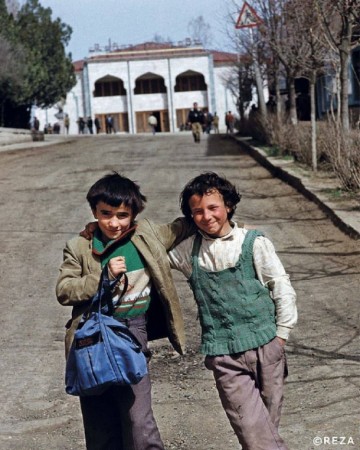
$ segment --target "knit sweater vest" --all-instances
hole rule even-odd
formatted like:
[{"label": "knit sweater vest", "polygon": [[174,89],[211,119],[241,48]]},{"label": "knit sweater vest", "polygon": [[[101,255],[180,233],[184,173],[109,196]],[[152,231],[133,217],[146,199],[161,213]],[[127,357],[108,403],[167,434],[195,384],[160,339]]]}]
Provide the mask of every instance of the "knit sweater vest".
[{"label": "knit sweater vest", "polygon": [[275,307],[268,290],[257,278],[253,262],[253,246],[255,238],[263,234],[255,230],[249,230],[246,235],[242,247],[242,252],[235,267],[216,272],[208,272],[200,268],[198,260],[198,255],[202,240],[202,236],[198,233],[194,241],[192,252],[192,274],[189,280],[199,311],[199,316],[202,329],[201,345],[200,349],[203,354],[211,356],[238,353],[264,345],[274,338],[276,333]]},{"label": "knit sweater vest", "polygon": [[[99,255],[101,260],[101,266],[104,267],[110,259],[119,256],[124,256],[126,261],[127,273],[129,284],[126,292],[122,298],[120,304],[115,310],[114,315],[117,319],[128,319],[136,317],[145,313],[149,307],[150,303],[150,296],[151,284],[149,275],[146,269],[146,263],[142,256],[131,241],[131,231],[117,240],[111,241],[106,244],[103,243],[100,230],[96,230],[93,239],[93,253]],[[113,301],[116,302],[123,287],[120,279],[120,285],[115,289]]]}]

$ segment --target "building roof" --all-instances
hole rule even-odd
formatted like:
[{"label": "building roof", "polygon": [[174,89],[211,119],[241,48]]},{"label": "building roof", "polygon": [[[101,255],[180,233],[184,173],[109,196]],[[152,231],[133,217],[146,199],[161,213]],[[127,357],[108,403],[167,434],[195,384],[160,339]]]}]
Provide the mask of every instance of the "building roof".
[{"label": "building roof", "polygon": [[77,72],[81,72],[83,69],[84,64],[84,60],[77,60],[79,61],[74,61],[73,63],[74,71]]},{"label": "building roof", "polygon": [[210,51],[210,52],[213,56],[214,64],[217,65],[232,65],[237,62],[238,58],[238,55],[233,53],[217,51],[216,50],[214,51]]},{"label": "building roof", "polygon": [[[91,54],[85,61],[90,62],[99,63],[104,61],[139,60],[166,58],[189,57],[204,56],[213,55],[214,65],[230,65],[237,61],[237,55],[232,53],[209,50],[204,49],[202,46],[179,45],[175,45],[172,43],[145,42],[145,43],[135,45],[111,51]],[[82,71],[85,60],[82,60],[73,62],[75,71]]]}]

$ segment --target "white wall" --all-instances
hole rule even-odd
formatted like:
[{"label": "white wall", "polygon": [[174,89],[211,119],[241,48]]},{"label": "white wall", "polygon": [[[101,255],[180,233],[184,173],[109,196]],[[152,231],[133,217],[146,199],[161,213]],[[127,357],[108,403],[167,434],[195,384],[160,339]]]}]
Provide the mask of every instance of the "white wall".
[{"label": "white wall", "polygon": [[[211,90],[211,76],[209,64],[210,60],[207,54],[199,56],[149,59],[125,61],[108,61],[104,60],[100,62],[87,60],[91,115],[94,119],[94,114],[103,114],[119,112],[129,112],[129,125],[135,122],[135,111],[144,111],[169,109],[169,121],[171,131],[178,131],[176,124],[176,109],[191,108],[195,101],[202,107],[208,107],[212,114],[216,111],[220,119],[220,128],[224,128],[224,116],[226,111],[230,110],[236,114],[236,101],[227,88],[224,79],[229,68],[225,67],[217,67],[213,69],[214,91],[216,109],[213,112],[209,101]],[[64,112],[69,114],[70,120],[70,134],[78,134],[77,121],[78,117],[85,117],[82,78],[78,75],[76,85],[67,96]],[[134,91],[136,79],[150,72],[164,78],[164,82],[167,89],[167,94],[154,94],[134,95]],[[122,79],[127,96],[101,97],[92,97],[96,81],[108,75]],[[188,71],[193,71],[202,74],[208,87],[208,91],[174,92],[176,76]],[[133,119],[130,118],[131,110]]]}]

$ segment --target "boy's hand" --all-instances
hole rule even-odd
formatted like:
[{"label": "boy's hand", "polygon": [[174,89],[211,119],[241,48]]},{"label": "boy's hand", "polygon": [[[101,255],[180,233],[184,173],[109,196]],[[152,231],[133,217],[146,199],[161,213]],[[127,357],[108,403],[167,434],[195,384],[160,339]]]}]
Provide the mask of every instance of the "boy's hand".
[{"label": "boy's hand", "polygon": [[93,237],[95,231],[98,226],[97,222],[95,220],[94,222],[90,222],[86,225],[84,230],[83,230],[79,233],[80,235],[81,236],[88,240],[91,240]]},{"label": "boy's hand", "polygon": [[126,266],[125,257],[121,256],[117,257],[115,257],[109,260],[108,264],[108,268],[111,274],[115,277],[116,277],[120,274],[125,273],[127,269]]}]

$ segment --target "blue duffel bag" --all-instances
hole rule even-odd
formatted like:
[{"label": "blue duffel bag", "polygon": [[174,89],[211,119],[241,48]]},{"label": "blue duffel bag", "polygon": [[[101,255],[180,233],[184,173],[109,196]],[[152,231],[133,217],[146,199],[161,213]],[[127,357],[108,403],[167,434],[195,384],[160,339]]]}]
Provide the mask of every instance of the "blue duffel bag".
[{"label": "blue duffel bag", "polygon": [[147,363],[140,344],[126,325],[118,321],[111,316],[113,310],[112,299],[112,291],[119,279],[109,282],[107,268],[106,266],[102,273],[98,290],[92,300],[89,313],[84,314],[80,327],[76,330],[66,365],[65,380],[66,392],[71,395],[79,396],[98,395],[102,393],[111,385],[129,385],[138,383],[147,373]]}]

